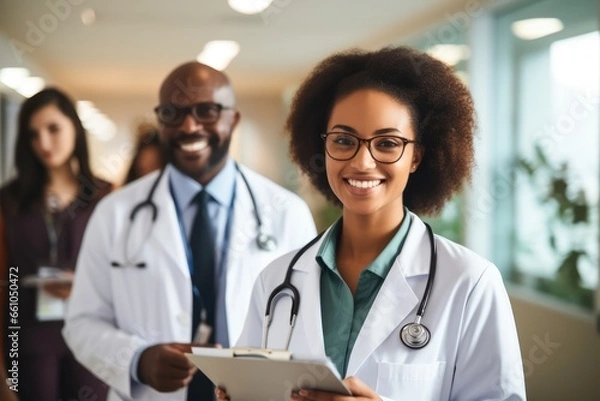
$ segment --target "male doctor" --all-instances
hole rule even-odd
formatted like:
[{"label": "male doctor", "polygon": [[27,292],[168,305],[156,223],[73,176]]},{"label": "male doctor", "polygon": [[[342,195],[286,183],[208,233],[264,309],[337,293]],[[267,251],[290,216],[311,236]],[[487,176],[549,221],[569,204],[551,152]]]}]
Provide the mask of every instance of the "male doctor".
[{"label": "male doctor", "polygon": [[[220,344],[223,348],[236,343],[245,320],[253,284],[260,271],[273,259],[305,244],[316,234],[309,208],[299,197],[243,166],[238,166],[228,154],[232,134],[240,119],[231,85],[223,73],[196,62],[189,62],[178,67],[167,76],[159,91],[160,104],[155,110],[161,126],[161,139],[170,162],[162,174],[155,173],[140,179],[109,196],[96,208],[84,236],[64,331],[65,339],[79,361],[111,387],[108,400],[210,400],[214,395],[211,383],[189,363],[183,352],[190,352],[190,343]],[[200,213],[204,213],[204,222],[209,221],[211,236],[194,233]],[[198,242],[210,237],[212,252],[200,252]],[[259,241],[260,234],[273,236],[274,241]]]}]

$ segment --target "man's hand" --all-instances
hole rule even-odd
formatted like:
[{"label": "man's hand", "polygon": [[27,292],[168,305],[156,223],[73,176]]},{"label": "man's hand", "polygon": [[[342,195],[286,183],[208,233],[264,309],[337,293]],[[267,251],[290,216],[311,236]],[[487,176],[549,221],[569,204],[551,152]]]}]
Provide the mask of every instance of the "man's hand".
[{"label": "man's hand", "polygon": [[192,379],[197,370],[184,354],[192,352],[190,344],[171,343],[169,344],[159,344],[148,348],[141,354],[138,365],[138,377],[142,383],[146,384],[160,392],[172,392],[188,385]]}]

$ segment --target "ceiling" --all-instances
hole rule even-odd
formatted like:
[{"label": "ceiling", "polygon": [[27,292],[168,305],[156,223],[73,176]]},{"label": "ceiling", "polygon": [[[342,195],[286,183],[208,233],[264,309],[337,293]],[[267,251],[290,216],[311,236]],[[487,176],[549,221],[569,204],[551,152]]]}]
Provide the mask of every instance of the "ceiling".
[{"label": "ceiling", "polygon": [[[14,43],[23,44],[25,58],[44,71],[52,83],[59,84],[78,96],[113,96],[117,97],[154,96],[163,77],[176,65],[196,57],[206,42],[216,39],[233,39],[240,43],[241,51],[226,70],[239,93],[282,92],[290,85],[298,82],[316,62],[334,52],[351,47],[375,48],[392,43],[401,43],[404,38],[443,20],[451,13],[464,9],[467,0],[374,0],[366,1],[344,0],[277,0],[263,13],[249,16],[238,13],[229,8],[226,0],[137,0],[0,0],[0,31]],[[91,7],[96,13],[96,22],[88,27],[81,22],[81,12]]]}]

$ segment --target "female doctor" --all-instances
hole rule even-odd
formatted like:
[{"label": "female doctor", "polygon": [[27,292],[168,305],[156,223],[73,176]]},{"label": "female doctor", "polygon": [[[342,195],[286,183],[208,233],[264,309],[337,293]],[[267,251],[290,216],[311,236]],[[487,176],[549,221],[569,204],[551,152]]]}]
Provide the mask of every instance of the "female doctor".
[{"label": "female doctor", "polygon": [[[289,349],[296,358],[331,358],[353,396],[343,396],[302,388],[291,395],[292,400],[525,400],[524,378],[518,340],[510,304],[498,269],[491,263],[462,246],[430,233],[417,214],[437,214],[448,199],[470,179],[473,162],[474,107],[470,94],[449,67],[427,55],[405,47],[368,52],[354,51],[331,56],[318,65],[299,89],[286,126],[291,133],[291,154],[315,187],[331,201],[342,207],[342,217],[302,253],[293,252],[278,259],[263,271],[256,282],[247,319],[238,346]],[[287,269],[291,269],[290,282],[298,291],[299,310],[294,328],[290,324],[291,296],[280,296],[267,307],[268,298],[284,281]],[[272,321],[263,340],[263,325],[268,307]],[[217,389],[218,399],[227,399],[226,389]]]}]

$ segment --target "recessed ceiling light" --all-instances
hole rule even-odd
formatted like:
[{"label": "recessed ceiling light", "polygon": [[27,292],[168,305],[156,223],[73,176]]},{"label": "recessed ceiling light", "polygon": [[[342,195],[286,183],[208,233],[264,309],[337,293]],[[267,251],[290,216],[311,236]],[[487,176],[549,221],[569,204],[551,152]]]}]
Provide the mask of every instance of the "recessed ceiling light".
[{"label": "recessed ceiling light", "polygon": [[96,108],[94,104],[90,101],[82,100],[77,102],[76,106],[78,114],[81,120],[83,125],[87,132],[102,141],[110,141],[116,134],[116,127],[113,121]]},{"label": "recessed ceiling light", "polygon": [[22,96],[29,98],[43,89],[45,85],[45,82],[43,78],[39,77],[30,76],[30,77],[25,78],[24,82],[19,85],[16,89]]},{"label": "recessed ceiling light", "polygon": [[268,8],[273,1],[274,0],[228,0],[229,6],[234,10],[240,13],[247,14],[256,14],[261,12]]},{"label": "recessed ceiling light", "polygon": [[197,61],[210,66],[218,70],[224,70],[229,64],[235,56],[239,53],[240,47],[237,42],[229,40],[216,40],[207,43],[202,51],[197,57]]},{"label": "recessed ceiling light", "polygon": [[92,115],[98,111],[94,105],[93,102],[85,100],[81,100],[77,101],[76,106],[79,118],[84,122]]},{"label": "recessed ceiling light", "polygon": [[9,67],[0,69],[0,82],[11,88],[23,96],[29,98],[44,88],[45,82],[43,78],[35,76],[30,76],[30,72],[27,68],[19,67]]},{"label": "recessed ceiling light", "polygon": [[96,16],[95,11],[91,8],[85,8],[81,13],[81,19],[84,25],[88,26],[93,24],[96,20]]},{"label": "recessed ceiling light", "polygon": [[562,31],[564,27],[562,21],[556,18],[530,18],[532,19],[527,19],[516,21],[512,23],[512,31],[514,35],[523,40],[532,40],[544,37],[557,32]]},{"label": "recessed ceiling light", "polygon": [[15,89],[25,82],[25,81],[30,74],[29,70],[27,68],[19,67],[9,67],[0,69],[0,81],[9,87]]}]

